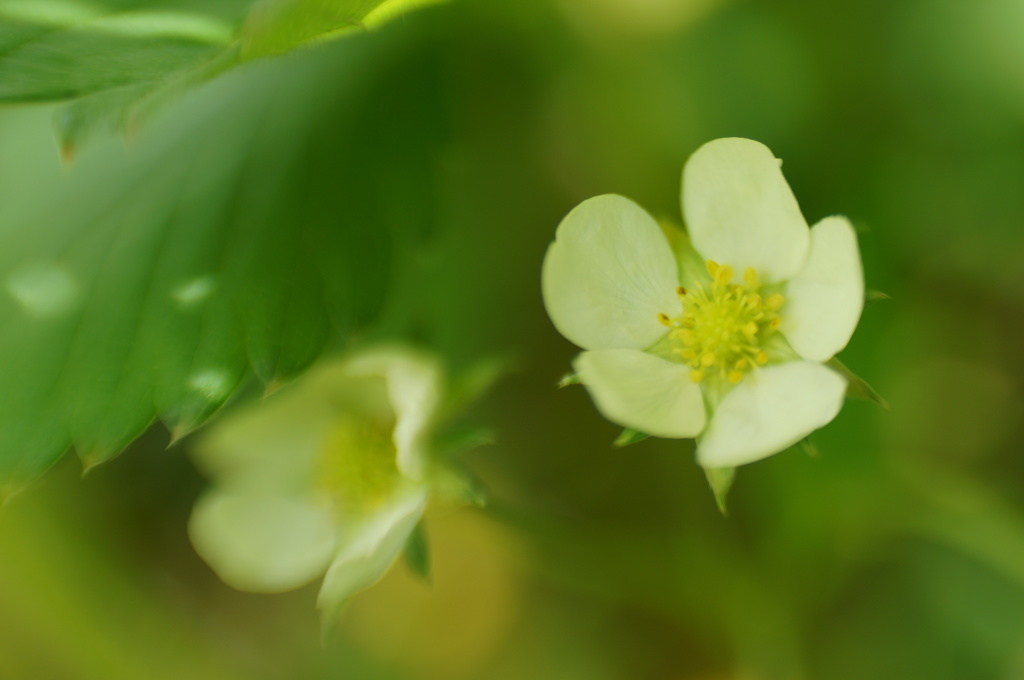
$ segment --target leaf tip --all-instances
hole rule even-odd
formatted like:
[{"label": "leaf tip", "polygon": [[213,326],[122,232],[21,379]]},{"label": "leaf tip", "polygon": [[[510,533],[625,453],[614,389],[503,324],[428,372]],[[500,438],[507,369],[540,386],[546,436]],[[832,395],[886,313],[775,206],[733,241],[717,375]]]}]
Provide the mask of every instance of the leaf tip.
[{"label": "leaf tip", "polygon": [[177,445],[179,442],[190,434],[196,429],[195,425],[188,423],[180,423],[169,427],[170,440],[165,448],[170,449]]},{"label": "leaf tip", "polygon": [[263,398],[270,397],[287,384],[288,380],[283,380],[279,378],[273,378],[266,382],[263,394]]},{"label": "leaf tip", "polygon": [[76,156],[76,147],[71,141],[62,141],[59,146],[59,152],[61,165],[65,168],[69,168],[73,162]]},{"label": "leaf tip", "polygon": [[88,453],[79,453],[78,457],[82,467],[81,478],[86,478],[93,470],[109,460],[112,457],[109,453],[96,451]]}]

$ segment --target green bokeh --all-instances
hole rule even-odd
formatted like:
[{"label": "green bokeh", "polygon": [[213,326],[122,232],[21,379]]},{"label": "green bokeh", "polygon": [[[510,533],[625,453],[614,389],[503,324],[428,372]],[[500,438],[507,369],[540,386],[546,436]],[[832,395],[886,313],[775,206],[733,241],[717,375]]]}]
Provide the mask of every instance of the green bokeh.
[{"label": "green bokeh", "polygon": [[[458,0],[409,15],[372,34],[320,46],[275,62],[254,62],[168,107],[126,148],[119,139],[99,140],[64,170],[48,130],[51,108],[0,108],[0,232],[17,234],[45,203],[73,214],[87,175],[121,183],[140,158],[160,159],[187,124],[207,128],[204,153],[240,154],[231,131],[262,84],[315,70],[319,79],[312,98],[280,99],[279,144],[308,134],[313,119],[324,138],[307,141],[317,170],[306,217],[341,215],[369,227],[350,247],[377,252],[382,231],[404,223],[417,247],[391,254],[388,289],[355,293],[362,317],[377,320],[351,339],[403,336],[437,349],[456,370],[499,355],[513,368],[470,416],[493,427],[497,442],[468,458],[492,493],[487,510],[436,511],[428,524],[433,586],[418,583],[404,565],[354,602],[336,635],[320,645],[314,586],[282,597],[230,592],[195,557],[184,534],[188,511],[203,482],[188,461],[189,438],[167,451],[168,434],[155,427],[123,456],[79,478],[79,463],[71,456],[0,511],[0,678],[376,678],[799,680],[1024,678],[1024,458],[1022,452],[1024,301],[1024,89],[1024,13],[1014,0],[953,5],[937,0],[862,3],[582,0]],[[869,305],[842,360],[889,399],[891,411],[855,401],[814,438],[817,459],[797,448],[738,470],[727,519],[720,516],[689,443],[649,439],[621,450],[610,446],[621,430],[599,416],[582,387],[554,388],[577,350],[551,327],[540,298],[540,262],[560,219],[581,200],[607,191],[631,196],[659,217],[677,220],[681,164],[699,144],[720,136],[755,137],[777,153],[808,221],[843,212],[858,226],[868,286],[892,297]],[[138,206],[161,205],[156,184],[135,194]],[[277,158],[266,144],[258,148],[264,171]],[[226,2],[217,13],[232,20],[242,2]],[[288,315],[270,304],[276,324]],[[197,12],[205,3],[173,3]]]}]

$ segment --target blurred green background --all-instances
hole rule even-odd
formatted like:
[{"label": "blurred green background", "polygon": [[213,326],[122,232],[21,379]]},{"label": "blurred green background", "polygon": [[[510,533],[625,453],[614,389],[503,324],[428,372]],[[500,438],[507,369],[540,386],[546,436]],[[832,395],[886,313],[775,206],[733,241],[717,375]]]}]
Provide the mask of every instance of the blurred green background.
[{"label": "blurred green background", "polygon": [[[486,510],[434,508],[429,519],[434,582],[422,584],[401,564],[351,605],[338,631],[321,644],[314,586],[280,597],[245,595],[222,585],[193,553],[184,530],[192,502],[204,484],[187,459],[192,436],[168,449],[168,432],[154,427],[123,456],[80,477],[81,463],[69,456],[0,511],[0,678],[221,678],[810,680],[1024,678],[1024,458],[1021,454],[1024,351],[1024,4],[1017,0],[820,3],[803,0],[458,0],[406,15],[383,29],[244,66],[167,107],[127,145],[113,135],[85,147],[68,168],[60,165],[47,104],[0,108],[0,216],[5,234],[26,228],[45,204],[73,211],[92,185],[122,192],[139,162],[162,168],[184,138],[213,158],[251,153],[269,175],[291,162],[289,140],[301,137],[316,161],[303,185],[319,216],[335,210],[392,239],[348,245],[390,253],[357,277],[349,324],[365,337],[403,336],[439,350],[455,369],[497,355],[515,367],[468,417],[492,425],[498,441],[468,458],[493,495]],[[677,220],[681,164],[701,143],[723,135],[756,138],[777,153],[808,221],[843,212],[858,226],[868,286],[892,297],[869,305],[843,360],[890,401],[891,411],[855,401],[813,439],[818,457],[796,448],[739,470],[727,519],[720,516],[688,442],[648,440],[622,450],[611,448],[618,429],[600,417],[581,388],[554,389],[576,350],[553,329],[541,305],[539,263],[561,217],[582,199],[611,191],[629,196],[660,217]],[[240,142],[231,130],[274,101],[273,125]],[[247,2],[172,3],[237,19]],[[159,181],[133,188],[138,206],[161,205]]]}]

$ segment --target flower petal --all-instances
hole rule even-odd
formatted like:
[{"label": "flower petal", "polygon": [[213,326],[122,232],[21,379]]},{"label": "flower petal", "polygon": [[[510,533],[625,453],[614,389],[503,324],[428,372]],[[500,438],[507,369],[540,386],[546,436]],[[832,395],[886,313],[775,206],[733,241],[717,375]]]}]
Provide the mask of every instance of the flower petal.
[{"label": "flower petal", "polygon": [[228,491],[216,489],[202,496],[195,506],[189,522],[189,535],[196,550],[225,583],[239,590],[254,592],[281,592],[302,586],[324,572],[335,550],[335,532],[329,512],[301,498]]},{"label": "flower petal", "polygon": [[738,138],[725,138],[706,143],[691,156],[684,167],[682,185],[682,209],[694,247],[703,257],[732,266],[736,276],[742,277],[747,267],[754,267],[763,282],[770,283],[787,280],[799,272],[807,256],[809,238],[807,224],[781,171],[780,162],[767,147],[756,141]]},{"label": "flower petal", "polygon": [[839,374],[820,364],[800,360],[762,369],[748,376],[727,394],[715,410],[704,434],[698,441],[697,460],[703,467],[716,468],[741,465],[761,459],[783,450],[832,420],[839,411],[843,401],[846,382]]},{"label": "flower petal", "polygon": [[423,488],[417,488],[395,497],[389,504],[372,515],[353,524],[339,540],[339,548],[329,568],[318,597],[318,604],[328,616],[347,599],[359,591],[371,585],[381,578],[404,547],[411,533],[422,516],[427,500],[427,491]]},{"label": "flower petal", "polygon": [[351,374],[361,376],[376,375],[384,377],[387,383],[388,398],[395,415],[393,439],[396,448],[397,466],[404,475],[416,481],[421,481],[425,475],[427,462],[427,438],[433,421],[436,417],[441,397],[442,372],[438,363],[428,356],[407,348],[395,346],[372,351],[355,358],[350,367]]},{"label": "flower petal", "polygon": [[310,393],[307,379],[288,386],[269,397],[238,409],[213,425],[200,439],[194,451],[194,459],[207,475],[215,479],[230,480],[232,485],[245,485],[251,490],[262,489],[267,493],[286,494],[308,488],[313,471],[313,461],[320,453],[337,417],[330,402]]},{"label": "flower petal", "polygon": [[648,347],[665,334],[665,328],[658,322],[658,314],[679,315],[682,306],[675,292],[678,282],[678,268],[667,239],[653,218],[634,202],[619,195],[603,195],[584,201],[564,218],[545,257],[542,275],[542,287],[545,306],[556,328],[568,339],[584,349],[626,348],[641,349]]},{"label": "flower petal", "polygon": [[823,219],[812,228],[810,252],[803,270],[789,282],[785,295],[786,303],[781,312],[782,324],[780,329],[795,351],[808,360],[825,362],[846,346],[859,320],[864,304],[864,284],[862,267],[854,228],[845,217],[835,216]]},{"label": "flower petal", "polygon": [[654,436],[673,438],[685,438],[697,436],[705,426],[705,410],[700,388],[689,379],[689,366],[668,361],[650,354],[634,350],[609,349],[583,352],[575,361],[574,366],[594,400],[599,411],[609,420]]}]

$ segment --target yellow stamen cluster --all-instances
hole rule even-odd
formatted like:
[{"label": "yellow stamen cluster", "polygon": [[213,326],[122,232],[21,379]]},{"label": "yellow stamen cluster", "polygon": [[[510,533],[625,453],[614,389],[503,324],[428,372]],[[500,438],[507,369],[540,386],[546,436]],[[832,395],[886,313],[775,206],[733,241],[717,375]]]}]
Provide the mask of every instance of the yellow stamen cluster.
[{"label": "yellow stamen cluster", "polygon": [[708,260],[705,265],[713,280],[707,287],[698,282],[691,290],[681,287],[676,290],[683,304],[683,315],[673,319],[664,314],[658,316],[660,323],[672,329],[668,336],[679,344],[673,349],[691,369],[689,378],[697,383],[715,374],[732,384],[740,383],[748,371],[767,362],[768,357],[763,348],[764,342],[780,325],[778,312],[785,300],[779,293],[762,298],[756,272],[752,267],[745,270],[742,284],[732,283],[733,268]]},{"label": "yellow stamen cluster", "polygon": [[366,420],[344,419],[329,434],[317,461],[316,472],[316,488],[328,496],[337,510],[342,514],[361,513],[371,510],[387,497],[400,477],[396,464],[396,451],[392,438],[392,428]]}]

